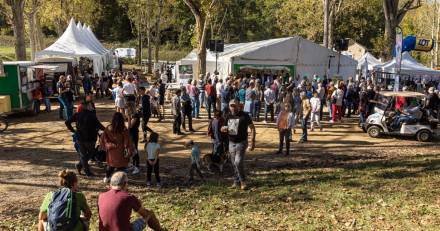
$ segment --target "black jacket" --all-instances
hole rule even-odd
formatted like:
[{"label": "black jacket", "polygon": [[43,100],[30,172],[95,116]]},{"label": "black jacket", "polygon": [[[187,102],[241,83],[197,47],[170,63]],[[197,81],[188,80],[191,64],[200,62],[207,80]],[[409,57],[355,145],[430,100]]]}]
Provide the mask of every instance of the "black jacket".
[{"label": "black jacket", "polygon": [[[67,127],[72,133],[77,133],[78,137],[78,141],[89,142],[96,142],[99,129],[100,130],[104,130],[105,128],[99,121],[97,117],[95,112],[83,109],[82,111],[73,115],[70,120],[64,121]],[[72,126],[73,121],[76,123],[76,132],[74,129]]]}]

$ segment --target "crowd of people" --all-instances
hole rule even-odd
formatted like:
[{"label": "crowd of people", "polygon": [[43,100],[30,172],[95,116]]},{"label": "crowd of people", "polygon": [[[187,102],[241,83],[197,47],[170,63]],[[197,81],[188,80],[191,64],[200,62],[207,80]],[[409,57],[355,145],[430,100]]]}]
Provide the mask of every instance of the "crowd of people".
[{"label": "crowd of people", "polygon": [[[308,142],[308,132],[317,129],[323,131],[322,121],[327,120],[330,124],[339,123],[346,117],[359,114],[359,123],[364,123],[367,117],[373,112],[376,99],[381,87],[368,80],[355,81],[350,78],[346,81],[318,77],[262,76],[249,75],[248,77],[230,75],[224,80],[215,75],[206,74],[199,76],[199,80],[192,80],[175,91],[170,103],[173,133],[177,136],[186,134],[181,131],[194,132],[193,121],[201,119],[201,109],[205,109],[209,120],[207,134],[212,140],[212,151],[207,155],[208,169],[217,166],[221,172],[224,164],[228,159],[234,172],[233,188],[247,189],[247,180],[244,162],[246,151],[255,149],[256,131],[254,122],[272,123],[276,126],[279,136],[279,145],[276,154],[290,155],[295,128],[299,125],[302,131],[298,143]],[[161,230],[159,223],[152,212],[144,209],[136,197],[126,192],[128,181],[127,173],[138,174],[141,168],[139,142],[145,143],[144,150],[146,162],[146,187],[152,187],[152,175],[154,171],[156,187],[161,187],[160,166],[161,147],[159,140],[160,135],[152,130],[148,125],[150,118],[156,114],[159,122],[165,119],[165,100],[166,87],[161,78],[147,87],[135,72],[121,73],[112,71],[108,77],[98,81],[103,88],[98,88],[88,82],[87,78],[83,78],[84,98],[73,114],[73,100],[64,93],[69,92],[68,78],[60,77],[57,87],[60,94],[61,111],[66,119],[65,125],[72,132],[75,146],[79,155],[79,161],[76,165],[77,172],[90,177],[95,175],[88,164],[90,160],[106,163],[104,182],[110,184],[111,190],[100,195],[98,203],[100,226],[100,230],[120,230],[112,227],[132,227],[132,230],[141,230],[147,224],[155,230]],[[77,198],[75,217],[80,221],[74,224],[85,227],[91,214],[84,196],[78,190],[78,179],[74,172],[64,171],[60,174],[62,190],[47,195],[40,210],[41,228],[44,222],[51,222],[48,210],[53,205],[53,201],[65,199],[69,192],[74,192]],[[203,182],[206,178],[201,170],[201,152],[197,142],[188,139],[182,147],[189,150],[190,161],[187,181],[193,182],[195,171]],[[93,97],[110,97],[115,103],[115,111],[109,125],[105,126],[97,119]],[[440,102],[437,91],[431,86],[427,85],[428,100],[426,108],[438,114]],[[144,217],[130,225],[129,220],[132,209]],[[139,141],[140,126],[143,140]],[[410,90],[411,85],[407,85],[404,90]],[[84,217],[79,216],[81,210]],[[106,80],[111,82],[103,84]],[[110,89],[110,83],[114,86]]]}]

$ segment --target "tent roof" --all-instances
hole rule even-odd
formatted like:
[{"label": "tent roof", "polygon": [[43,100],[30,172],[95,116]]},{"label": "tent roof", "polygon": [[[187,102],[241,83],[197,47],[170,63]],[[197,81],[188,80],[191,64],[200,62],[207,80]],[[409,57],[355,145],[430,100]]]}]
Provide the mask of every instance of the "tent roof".
[{"label": "tent roof", "polygon": [[368,67],[368,70],[372,70],[376,65],[381,65],[382,63],[382,62],[371,54],[372,53],[366,52],[362,57],[357,60],[358,62],[358,69],[362,69],[367,63]]},{"label": "tent roof", "polygon": [[36,57],[53,56],[78,57],[84,56],[87,57],[100,56],[99,52],[93,48],[89,43],[85,41],[83,35],[79,32],[77,27],[73,19],[71,19],[70,23],[65,31],[58,40],[53,43],[52,45],[41,51],[36,53]]},{"label": "tent roof", "polygon": [[[437,76],[440,75],[440,71],[434,70],[425,66],[421,64],[411,56],[408,52],[404,52],[402,55],[401,67],[401,71],[404,73],[408,74],[427,75],[433,75],[433,74]],[[388,72],[393,73],[395,68],[396,60],[394,57],[393,59],[381,65],[378,65],[373,68],[384,72]]]},{"label": "tent roof", "polygon": [[[302,38],[298,36],[293,37],[289,37],[272,39],[252,42],[227,44],[224,45],[224,52],[218,53],[218,62],[226,62],[232,59],[259,60],[269,61],[302,64],[295,62],[299,60],[305,60],[304,56],[324,56],[328,63],[328,55],[336,56],[337,53],[311,41]],[[186,56],[181,61],[192,61],[197,60],[197,55],[195,49]],[[347,63],[354,64],[356,61],[349,57],[341,54],[341,63]],[[207,51],[207,61],[215,62],[216,57],[215,52]],[[297,54],[297,57],[292,57],[292,53],[295,53],[298,49],[311,51],[312,54]],[[319,54],[313,54],[314,52],[319,52]],[[310,59],[308,59],[309,63]]]}]

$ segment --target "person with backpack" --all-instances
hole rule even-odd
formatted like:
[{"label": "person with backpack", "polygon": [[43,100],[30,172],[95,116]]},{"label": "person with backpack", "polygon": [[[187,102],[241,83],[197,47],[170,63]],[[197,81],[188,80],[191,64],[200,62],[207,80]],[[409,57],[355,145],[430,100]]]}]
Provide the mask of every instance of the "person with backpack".
[{"label": "person with backpack", "polygon": [[[88,162],[91,158],[95,156],[96,149],[95,148],[99,129],[100,130],[104,130],[105,128],[100,122],[97,117],[95,109],[92,101],[90,96],[85,98],[85,100],[81,107],[81,110],[73,115],[72,117],[65,122],[66,127],[73,133],[77,135],[77,141],[79,145],[80,157],[80,161],[76,165],[77,170],[80,175],[83,168],[87,176],[91,176],[95,175],[90,171],[90,168]],[[76,124],[76,131],[73,127],[72,124],[74,121]]]},{"label": "person with backpack", "polygon": [[46,195],[40,208],[38,227],[38,231],[43,231],[47,230],[54,231],[63,230],[82,231],[88,230],[88,223],[92,214],[85,197],[83,193],[79,192],[78,187],[78,179],[75,173],[67,170],[63,170],[59,174],[61,188],[54,192],[50,192]]}]

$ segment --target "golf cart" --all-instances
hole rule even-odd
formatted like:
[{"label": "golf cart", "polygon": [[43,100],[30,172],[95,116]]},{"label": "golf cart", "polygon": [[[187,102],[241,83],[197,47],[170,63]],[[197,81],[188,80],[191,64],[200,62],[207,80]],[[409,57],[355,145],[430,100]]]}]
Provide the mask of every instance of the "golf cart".
[{"label": "golf cart", "polygon": [[[422,109],[423,101],[426,97],[423,93],[404,91],[402,92],[380,92],[375,105],[374,113],[370,115],[362,126],[363,130],[372,138],[377,138],[384,134],[388,135],[409,136],[415,136],[420,142],[426,142],[430,140],[432,136],[438,134],[438,120],[433,118],[428,118],[426,111]],[[395,104],[398,99],[404,100],[404,113],[396,113]]]}]

